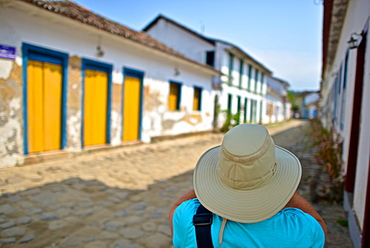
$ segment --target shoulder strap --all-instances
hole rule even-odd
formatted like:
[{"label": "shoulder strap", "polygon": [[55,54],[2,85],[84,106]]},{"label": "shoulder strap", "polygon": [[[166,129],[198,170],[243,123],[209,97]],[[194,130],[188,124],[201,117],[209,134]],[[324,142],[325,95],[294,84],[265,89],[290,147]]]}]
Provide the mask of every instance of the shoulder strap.
[{"label": "shoulder strap", "polygon": [[199,205],[199,206],[196,213],[193,218],[193,224],[195,227],[196,236],[197,242],[197,247],[200,248],[213,248],[212,238],[211,235],[212,213],[208,210],[202,205]]}]

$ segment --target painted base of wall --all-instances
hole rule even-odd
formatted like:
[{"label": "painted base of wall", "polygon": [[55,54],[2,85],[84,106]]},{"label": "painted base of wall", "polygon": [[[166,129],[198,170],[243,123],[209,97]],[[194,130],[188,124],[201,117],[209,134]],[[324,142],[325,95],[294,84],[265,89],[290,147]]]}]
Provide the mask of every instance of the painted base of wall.
[{"label": "painted base of wall", "polygon": [[361,244],[362,234],[358,224],[357,223],[357,218],[355,213],[352,209],[353,195],[353,193],[348,192],[344,191],[343,207],[346,212],[347,212],[350,235],[353,245],[354,248],[360,248]]},{"label": "painted base of wall", "polygon": [[184,133],[176,135],[171,135],[157,136],[153,136],[151,139],[151,143],[159,142],[159,141],[175,139],[185,137],[194,136],[199,135],[212,133],[214,131],[200,131],[198,132],[194,132]]},{"label": "painted base of wall", "polygon": [[48,162],[54,160],[69,158],[97,152],[111,150],[125,147],[130,146],[142,144],[144,142],[138,141],[130,141],[116,146],[108,145],[101,145],[85,147],[84,150],[76,151],[56,151],[46,152],[35,154],[26,155],[24,158],[24,163],[19,166],[22,166],[27,165],[44,162]]}]

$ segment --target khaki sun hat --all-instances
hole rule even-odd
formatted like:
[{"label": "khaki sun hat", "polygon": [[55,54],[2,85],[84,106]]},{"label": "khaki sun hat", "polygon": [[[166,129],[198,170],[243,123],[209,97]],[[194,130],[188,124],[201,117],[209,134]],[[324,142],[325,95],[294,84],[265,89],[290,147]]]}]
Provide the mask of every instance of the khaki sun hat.
[{"label": "khaki sun hat", "polygon": [[212,212],[220,216],[233,221],[245,223],[252,223],[262,221],[271,217],[281,210],[288,202],[295,192],[300,182],[302,172],[301,165],[297,157],[287,150],[275,145],[273,140],[264,126],[252,124],[242,124],[233,128],[225,134],[221,145],[210,149],[203,154],[198,161],[194,173],[193,182],[196,195],[203,206]]}]

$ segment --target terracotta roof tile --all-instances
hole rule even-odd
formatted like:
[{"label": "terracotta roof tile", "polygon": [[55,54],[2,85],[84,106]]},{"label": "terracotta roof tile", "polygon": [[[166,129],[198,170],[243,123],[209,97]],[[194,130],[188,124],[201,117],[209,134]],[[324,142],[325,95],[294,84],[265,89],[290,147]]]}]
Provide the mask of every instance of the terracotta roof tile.
[{"label": "terracotta roof tile", "polygon": [[131,29],[118,23],[108,19],[93,12],[84,7],[77,4],[71,1],[50,1],[28,0],[20,0],[30,4],[69,18],[105,31],[139,43],[145,46],[149,47],[153,49],[159,50],[168,54],[188,61],[192,63],[214,71],[219,74],[221,73],[208,65],[199,63],[188,58],[182,54],[168,47],[162,43],[151,37],[144,32],[139,32]]}]

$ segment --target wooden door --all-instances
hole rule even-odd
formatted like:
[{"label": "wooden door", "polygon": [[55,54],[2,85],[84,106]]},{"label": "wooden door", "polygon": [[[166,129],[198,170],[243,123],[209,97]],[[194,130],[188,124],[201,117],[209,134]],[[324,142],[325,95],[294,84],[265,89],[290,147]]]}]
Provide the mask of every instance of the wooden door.
[{"label": "wooden door", "polygon": [[53,150],[57,150],[61,148],[61,139],[62,93],[62,66],[60,65],[44,62],[29,60],[27,68],[27,104],[28,142],[29,146],[27,150],[31,153]]},{"label": "wooden door", "polygon": [[107,136],[107,115],[108,93],[108,74],[105,72],[95,70],[85,69],[84,88],[84,146],[99,145],[106,144]]},{"label": "wooden door", "polygon": [[125,78],[124,85],[123,108],[123,141],[133,141],[139,139],[140,123],[140,111],[141,97],[140,99],[141,93],[141,80],[138,78],[127,76]]}]

